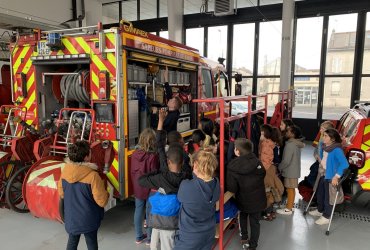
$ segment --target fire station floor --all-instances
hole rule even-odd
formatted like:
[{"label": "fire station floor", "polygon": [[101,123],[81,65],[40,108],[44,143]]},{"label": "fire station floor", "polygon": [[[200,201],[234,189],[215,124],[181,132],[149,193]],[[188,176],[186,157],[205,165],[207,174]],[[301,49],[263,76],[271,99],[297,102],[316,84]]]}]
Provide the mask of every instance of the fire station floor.
[{"label": "fire station floor", "polygon": [[[305,203],[300,200],[300,195],[296,194],[296,208],[293,216],[278,215],[273,222],[261,221],[261,231],[258,250],[311,250],[315,249],[338,250],[346,249],[357,250],[369,249],[370,221],[370,207],[365,208],[366,202],[370,200],[370,196],[360,198],[356,204],[348,204],[344,212],[340,214],[335,214],[329,236],[325,236],[326,226],[319,226],[314,224],[315,218],[309,215],[303,216],[303,211]],[[43,219],[35,218],[30,214],[20,214],[4,209],[0,209],[0,250],[61,250],[66,248],[67,235],[62,224]],[[98,234],[99,248],[106,250],[116,250],[120,249],[131,250],[139,250],[150,249],[144,244],[136,245],[135,241],[133,221],[134,205],[132,201],[119,202],[117,207],[107,212]],[[308,142],[302,153],[302,178],[308,174],[310,166],[313,162],[312,153],[313,149]],[[242,249],[237,230],[226,249]],[[88,249],[82,236],[79,249]],[[226,231],[226,239],[234,231],[231,229]]]}]

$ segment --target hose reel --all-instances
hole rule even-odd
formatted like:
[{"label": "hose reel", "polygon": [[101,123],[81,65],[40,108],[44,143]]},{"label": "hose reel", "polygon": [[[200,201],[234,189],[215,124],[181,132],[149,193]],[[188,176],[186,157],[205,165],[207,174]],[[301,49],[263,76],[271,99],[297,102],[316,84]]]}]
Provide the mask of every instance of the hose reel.
[{"label": "hose reel", "polygon": [[88,84],[89,74],[89,70],[77,70],[73,73],[77,73],[79,74],[71,75],[65,75],[61,78],[60,85],[61,92],[64,97],[64,107],[67,107],[68,103],[68,101],[76,101],[82,104],[87,105],[85,104],[90,104],[90,99],[89,94],[86,88],[86,87],[89,83]]}]

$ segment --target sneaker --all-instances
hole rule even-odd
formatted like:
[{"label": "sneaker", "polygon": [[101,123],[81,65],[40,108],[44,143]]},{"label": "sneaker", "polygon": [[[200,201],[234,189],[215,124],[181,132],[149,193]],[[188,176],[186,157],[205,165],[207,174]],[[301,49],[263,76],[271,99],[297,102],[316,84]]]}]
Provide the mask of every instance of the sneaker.
[{"label": "sneaker", "polygon": [[147,239],[145,243],[146,246],[150,246],[151,242],[151,239]]},{"label": "sneaker", "polygon": [[243,248],[244,249],[248,249],[249,245],[249,240],[248,239],[246,240],[241,239],[243,240],[240,241]]},{"label": "sneaker", "polygon": [[144,233],[141,237],[137,238],[136,239],[135,243],[138,244],[139,244],[143,243],[146,238],[147,238],[147,235],[145,234]]},{"label": "sneaker", "polygon": [[309,214],[313,216],[321,217],[322,215],[321,211],[320,213],[316,208],[315,210],[309,211]]},{"label": "sneaker", "polygon": [[316,219],[315,224],[320,225],[330,224],[329,223],[329,221],[331,221],[323,216],[322,216],[317,220]]},{"label": "sneaker", "polygon": [[286,215],[292,215],[293,211],[289,209],[285,209],[287,208],[283,209],[279,209],[275,211],[279,214]]}]

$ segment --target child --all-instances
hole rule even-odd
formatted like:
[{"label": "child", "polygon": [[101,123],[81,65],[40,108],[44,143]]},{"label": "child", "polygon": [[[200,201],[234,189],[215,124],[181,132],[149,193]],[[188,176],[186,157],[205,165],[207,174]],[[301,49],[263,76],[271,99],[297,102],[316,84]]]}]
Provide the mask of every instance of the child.
[{"label": "child", "polygon": [[298,179],[300,178],[301,168],[301,149],[306,145],[297,138],[301,138],[301,131],[299,127],[294,125],[287,128],[286,135],[287,140],[285,146],[281,163],[280,163],[278,168],[281,172],[284,179],[284,187],[286,188],[287,196],[287,204],[285,209],[278,209],[277,213],[285,215],[292,215],[293,207],[295,196],[295,189],[298,188]]},{"label": "child", "polygon": [[179,221],[179,229],[178,234],[175,239],[175,250],[192,249],[203,250],[207,250],[211,249],[214,242],[216,221],[215,218],[215,205],[220,196],[220,189],[218,179],[213,177],[215,169],[217,168],[217,159],[212,153],[201,150],[194,155],[194,176],[192,180],[185,180],[181,183],[178,194],[178,199],[181,203],[181,207]]},{"label": "child", "polygon": [[338,132],[334,129],[327,129],[323,134],[323,151],[321,155],[320,155],[322,167],[325,169],[325,175],[321,177],[317,189],[317,201],[318,207],[315,211],[310,211],[309,214],[315,216],[322,216],[314,222],[319,225],[324,225],[329,223],[329,220],[333,207],[329,202],[329,185],[337,186],[340,178],[343,174],[344,170],[349,166],[348,162],[343,152],[341,145],[342,140]]},{"label": "child", "polygon": [[[153,172],[145,175],[139,178],[139,184],[144,187],[157,190],[164,195],[154,195],[157,197],[151,196],[149,199],[151,207],[151,211],[161,211],[156,213],[150,212],[149,215],[149,221],[152,228],[151,245],[150,244],[151,250],[159,249],[159,241],[161,246],[160,250],[172,250],[174,246],[174,238],[175,232],[178,228],[178,213],[172,213],[180,205],[176,197],[181,181],[186,179],[186,174],[180,171],[183,163],[183,150],[181,146],[172,144],[167,152],[168,171],[160,172]],[[174,198],[168,195],[174,195]]]},{"label": "child", "polygon": [[192,155],[197,152],[201,149],[203,148],[204,142],[206,138],[206,136],[202,130],[198,129],[196,130],[194,130],[192,135],[191,139],[188,144],[188,150],[187,150],[190,155]]},{"label": "child", "polygon": [[320,138],[317,147],[314,151],[314,156],[316,160],[320,163],[321,161],[320,155],[322,154],[323,146],[323,136],[324,132],[328,129],[333,129],[334,127],[333,123],[330,121],[324,121],[320,126]]},{"label": "child", "polygon": [[272,140],[274,136],[274,132],[272,126],[267,124],[261,125],[261,135],[259,149],[259,158],[263,165],[266,171],[266,175],[264,180],[267,197],[267,207],[263,219],[270,221],[276,218],[275,213],[273,209],[273,203],[281,201],[281,196],[284,190],[284,188],[281,182],[278,178],[276,174],[276,168],[273,164],[274,154],[274,150],[276,143]]},{"label": "child", "polygon": [[58,183],[58,192],[64,203],[64,211],[65,228],[69,236],[67,250],[77,250],[81,234],[84,234],[88,249],[98,249],[97,232],[104,215],[104,206],[106,205],[109,196],[104,184],[97,171],[97,166],[89,162],[91,159],[90,145],[85,141],[78,141],[68,147],[68,155],[70,162],[66,163],[62,171],[60,180]]},{"label": "child", "polygon": [[159,112],[159,120],[157,129],[156,134],[156,142],[158,150],[160,161],[160,171],[168,171],[166,152],[169,146],[174,145],[180,145],[183,149],[183,163],[181,167],[181,172],[185,173],[187,179],[192,179],[192,170],[190,164],[190,158],[184,149],[184,141],[182,135],[177,131],[172,131],[168,133],[167,137],[167,141],[168,145],[166,145],[166,133],[163,129],[163,125],[167,115],[167,111],[162,108]]},{"label": "child", "polygon": [[[260,231],[260,219],[262,211],[266,208],[266,195],[264,183],[264,180],[266,172],[260,161],[258,159],[253,152],[253,145],[249,140],[242,138],[235,139],[235,145],[234,152],[237,157],[230,162],[227,167],[228,172],[227,179],[227,190],[235,194],[237,206],[240,211],[240,219],[241,243],[243,246],[247,245],[249,250],[253,250],[257,248]],[[248,218],[251,232],[250,239],[248,236]]]},{"label": "child", "polygon": [[206,136],[206,138],[204,142],[204,147],[207,147],[211,145],[215,145],[217,138],[214,134],[214,124],[212,120],[208,118],[202,118],[199,123],[198,125],[198,129],[202,130]]},{"label": "child", "polygon": [[[159,169],[159,158],[156,152],[156,135],[154,129],[147,128],[142,131],[139,138],[138,149],[132,154],[131,163],[131,179],[133,184],[133,188],[135,199],[135,203],[134,222],[136,237],[136,243],[138,244],[142,243],[147,236],[147,245],[150,245],[151,230],[148,226],[147,231],[148,235],[143,234],[142,229],[143,223],[144,207],[148,198],[151,189],[145,188],[140,186],[138,182],[138,178],[147,173],[155,171]],[[148,216],[148,210],[147,212],[147,218]]]}]

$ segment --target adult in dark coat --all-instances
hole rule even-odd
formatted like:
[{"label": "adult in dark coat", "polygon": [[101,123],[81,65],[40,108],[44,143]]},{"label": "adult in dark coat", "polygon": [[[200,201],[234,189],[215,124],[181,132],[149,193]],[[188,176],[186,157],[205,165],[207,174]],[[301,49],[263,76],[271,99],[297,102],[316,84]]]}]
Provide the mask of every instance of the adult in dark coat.
[{"label": "adult in dark coat", "polygon": [[[228,172],[227,179],[227,190],[235,194],[237,207],[240,211],[241,243],[243,244],[249,244],[249,249],[256,249],[258,242],[260,230],[260,224],[259,222],[261,213],[266,207],[266,196],[264,183],[264,179],[266,172],[258,158],[252,153],[253,149],[252,143],[248,140],[243,138],[238,138],[235,142],[235,153],[238,157],[232,160],[227,167]],[[248,216],[249,218],[251,232],[251,236],[249,240],[247,226],[248,228]]]}]

